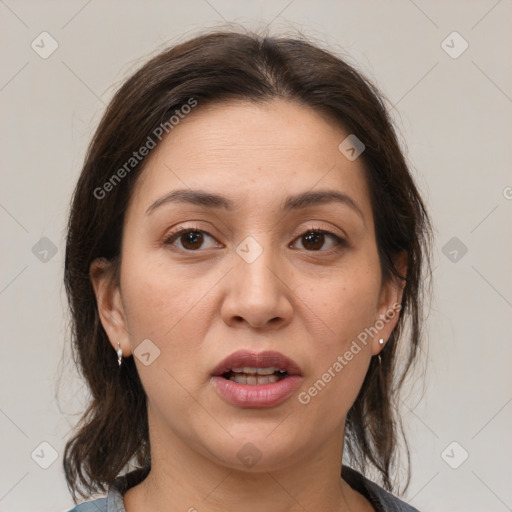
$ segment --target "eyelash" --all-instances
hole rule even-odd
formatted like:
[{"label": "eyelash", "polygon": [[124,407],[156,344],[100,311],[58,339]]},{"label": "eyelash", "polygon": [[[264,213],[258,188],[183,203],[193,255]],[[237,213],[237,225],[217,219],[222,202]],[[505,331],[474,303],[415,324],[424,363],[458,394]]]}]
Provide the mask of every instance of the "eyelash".
[{"label": "eyelash", "polygon": [[[313,233],[326,235],[332,238],[335,243],[335,247],[325,250],[310,250],[304,249],[308,252],[314,253],[321,252],[331,252],[334,250],[338,250],[348,245],[346,240],[327,230],[315,227],[310,227],[294,239],[297,240],[306,235]],[[170,233],[163,241],[163,245],[166,246],[171,245],[184,234],[197,232],[202,233],[214,238],[210,233],[197,227],[190,227],[177,230]],[[200,251],[202,249],[192,250],[177,248],[179,251],[191,253]]]}]

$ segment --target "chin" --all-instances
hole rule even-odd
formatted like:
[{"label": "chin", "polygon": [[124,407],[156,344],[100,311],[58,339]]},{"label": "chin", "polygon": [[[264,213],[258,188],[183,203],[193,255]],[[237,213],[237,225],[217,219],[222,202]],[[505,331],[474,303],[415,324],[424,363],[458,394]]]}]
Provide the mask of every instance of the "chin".
[{"label": "chin", "polygon": [[237,471],[258,472],[276,471],[284,469],[297,462],[309,450],[300,431],[294,432],[284,429],[274,422],[271,430],[268,423],[262,425],[258,422],[254,422],[250,425],[245,424],[235,431],[229,430],[232,437],[226,438],[226,435],[212,446],[204,446],[215,462]]}]

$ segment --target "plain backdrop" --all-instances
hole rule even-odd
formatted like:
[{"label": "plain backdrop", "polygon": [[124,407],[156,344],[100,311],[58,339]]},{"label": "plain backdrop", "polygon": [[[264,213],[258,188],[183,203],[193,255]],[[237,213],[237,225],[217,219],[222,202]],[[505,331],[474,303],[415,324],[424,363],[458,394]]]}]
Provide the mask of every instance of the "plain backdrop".
[{"label": "plain backdrop", "polygon": [[[303,33],[327,48],[342,53],[381,88],[387,98],[406,154],[435,223],[433,306],[426,326],[429,338],[424,390],[404,399],[404,415],[412,456],[412,481],[404,498],[422,511],[512,511],[512,377],[511,367],[512,257],[511,215],[512,207],[511,145],[512,123],[512,4],[510,0],[452,1],[313,1],[295,0],[261,1],[199,0],[177,1],[32,1],[0,0],[0,36],[3,60],[0,70],[1,160],[0,218],[2,233],[0,291],[1,325],[0,448],[1,452],[0,511],[62,512],[73,505],[64,480],[62,458],[64,443],[85,404],[86,394],[70,359],[65,295],[62,283],[66,217],[71,194],[80,171],[87,144],[112,94],[127,76],[159,49],[230,21],[257,30],[267,28],[273,34]],[[59,375],[63,378],[57,397]]]}]

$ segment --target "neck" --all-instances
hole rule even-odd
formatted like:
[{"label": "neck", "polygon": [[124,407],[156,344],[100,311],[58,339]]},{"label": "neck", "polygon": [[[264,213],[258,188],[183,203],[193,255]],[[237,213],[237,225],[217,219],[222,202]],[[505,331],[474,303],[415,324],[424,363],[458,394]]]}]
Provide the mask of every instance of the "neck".
[{"label": "neck", "polygon": [[267,510],[274,512],[302,512],[306,510],[322,510],[326,512],[364,511],[373,510],[366,500],[343,481],[340,476],[343,445],[343,428],[342,434],[330,440],[287,467],[255,471],[256,466],[244,471],[221,465],[202,455],[176,437],[150,436],[151,454],[151,470],[145,480],[125,493],[124,500],[126,512],[200,511],[223,512],[242,509],[248,512]]}]

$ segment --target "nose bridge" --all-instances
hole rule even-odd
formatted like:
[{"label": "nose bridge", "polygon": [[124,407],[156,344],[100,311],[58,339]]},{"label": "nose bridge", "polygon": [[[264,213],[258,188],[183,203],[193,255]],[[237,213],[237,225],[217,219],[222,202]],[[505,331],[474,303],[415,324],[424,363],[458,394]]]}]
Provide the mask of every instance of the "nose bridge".
[{"label": "nose bridge", "polygon": [[247,287],[252,287],[252,295],[261,294],[273,294],[277,293],[279,287],[276,282],[275,269],[278,259],[274,253],[275,249],[268,234],[261,233],[254,236],[247,236],[235,249],[240,260],[236,265],[237,271]]},{"label": "nose bridge", "polygon": [[270,237],[263,234],[246,237],[236,248],[236,258],[229,289],[224,306],[224,312],[227,316],[227,320],[231,321],[235,318],[239,321],[243,319],[253,326],[260,327],[271,321],[276,322],[279,318],[283,323],[290,319],[291,313],[291,306],[284,280],[280,273],[284,271],[280,261],[279,255],[275,253],[275,248],[271,242]]}]

